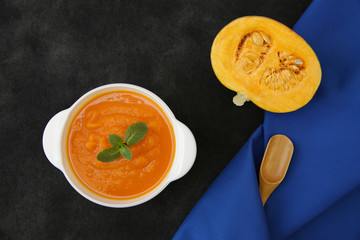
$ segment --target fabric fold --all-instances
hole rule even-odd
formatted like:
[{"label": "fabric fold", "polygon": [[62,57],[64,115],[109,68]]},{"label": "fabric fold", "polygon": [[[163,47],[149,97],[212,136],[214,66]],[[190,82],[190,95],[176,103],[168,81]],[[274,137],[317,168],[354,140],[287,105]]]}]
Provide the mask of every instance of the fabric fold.
[{"label": "fabric fold", "polygon": [[[236,155],[223,171],[213,184],[211,188],[217,191],[207,191],[196,206],[192,211],[184,222],[178,235],[174,235],[174,239],[237,239],[237,236],[245,236],[242,234],[251,233],[251,235],[246,235],[246,239],[268,239],[268,232],[265,214],[258,189],[257,172],[255,163],[261,161],[263,150],[263,128],[259,127],[241,150]],[[234,235],[234,229],[240,234]]]}]

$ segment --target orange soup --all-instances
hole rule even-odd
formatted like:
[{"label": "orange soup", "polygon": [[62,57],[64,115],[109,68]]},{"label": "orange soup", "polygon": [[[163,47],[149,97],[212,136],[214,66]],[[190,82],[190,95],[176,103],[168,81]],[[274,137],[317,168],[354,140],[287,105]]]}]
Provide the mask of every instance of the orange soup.
[{"label": "orange soup", "polygon": [[[67,142],[67,151],[70,164],[75,174],[82,183],[88,188],[99,195],[110,198],[123,199],[128,199],[137,197],[150,191],[164,179],[168,172],[173,161],[175,149],[173,129],[167,117],[161,108],[153,101],[147,97],[135,92],[125,91],[117,91],[103,94],[96,97],[84,105],[75,116],[70,126]],[[123,157],[111,162],[102,162],[97,159],[97,154],[103,150],[112,147],[109,142],[108,137],[111,134],[116,134],[124,138],[127,128],[132,124],[137,122],[145,122],[148,126],[148,131],[145,137],[138,143],[130,147],[132,154],[132,160],[127,160]]]}]

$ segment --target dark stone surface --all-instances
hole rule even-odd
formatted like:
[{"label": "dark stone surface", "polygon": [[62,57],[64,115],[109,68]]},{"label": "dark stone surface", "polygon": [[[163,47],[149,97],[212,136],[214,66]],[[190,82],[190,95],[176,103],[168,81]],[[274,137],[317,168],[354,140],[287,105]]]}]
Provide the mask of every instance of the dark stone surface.
[{"label": "dark stone surface", "polygon": [[[239,109],[231,103],[234,93],[221,85],[213,73],[209,57],[212,41],[220,29],[233,19],[247,15],[263,15],[279,20],[291,28],[311,1],[265,0],[239,1],[223,0],[201,1],[180,0],[146,1],[81,1],[77,0],[49,1],[14,0],[0,2],[0,136],[1,140],[0,195],[0,239],[170,239],[195,204],[217,176],[263,120],[263,111],[250,103]],[[170,107],[178,119],[182,121],[193,131],[198,143],[198,155],[194,166],[186,176],[170,185],[155,199],[136,207],[125,209],[115,209],[98,206],[82,197],[69,185],[62,173],[49,163],[42,150],[42,133],[47,122],[55,113],[68,107],[84,93],[98,86],[116,82],[124,82],[143,86],[160,96]]]}]

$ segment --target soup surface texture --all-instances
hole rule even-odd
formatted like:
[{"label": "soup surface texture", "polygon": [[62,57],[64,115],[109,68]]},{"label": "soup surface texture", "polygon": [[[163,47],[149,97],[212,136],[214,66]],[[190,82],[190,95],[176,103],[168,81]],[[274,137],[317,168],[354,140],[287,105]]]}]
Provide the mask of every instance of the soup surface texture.
[{"label": "soup surface texture", "polygon": [[[70,164],[75,174],[84,185],[99,195],[110,198],[123,199],[130,199],[146,193],[155,187],[164,179],[168,172],[173,161],[175,149],[173,129],[167,117],[160,107],[153,101],[147,97],[135,92],[125,91],[117,91],[103,94],[96,97],[84,105],[75,116],[70,126],[67,142],[67,151]],[[112,147],[109,142],[108,137],[111,134],[117,134],[124,139],[126,130],[130,125],[137,122],[143,122],[147,124],[149,129],[145,137],[138,143],[130,147],[132,154],[132,160],[127,160],[123,157],[111,162],[105,163],[97,160],[97,154],[103,150]]]}]

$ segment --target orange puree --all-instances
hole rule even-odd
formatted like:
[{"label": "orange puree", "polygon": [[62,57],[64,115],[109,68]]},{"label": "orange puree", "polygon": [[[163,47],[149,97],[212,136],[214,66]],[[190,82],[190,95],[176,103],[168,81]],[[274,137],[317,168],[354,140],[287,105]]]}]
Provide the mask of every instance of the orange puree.
[{"label": "orange puree", "polygon": [[[127,199],[136,197],[146,193],[152,189],[164,179],[168,172],[172,163],[175,151],[173,130],[165,114],[157,104],[150,99],[135,92],[123,91],[116,92],[110,92],[97,96],[82,107],[72,121],[68,135],[67,146],[69,160],[75,174],[84,185],[99,195],[111,198]],[[111,134],[116,134],[124,138],[126,130],[129,126],[136,122],[143,122],[147,124],[149,129],[145,137],[138,143],[130,147],[133,156],[132,160],[127,160],[122,157],[112,162],[105,163],[98,161],[96,157],[98,153],[107,148],[111,147],[107,137]]]}]

